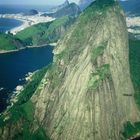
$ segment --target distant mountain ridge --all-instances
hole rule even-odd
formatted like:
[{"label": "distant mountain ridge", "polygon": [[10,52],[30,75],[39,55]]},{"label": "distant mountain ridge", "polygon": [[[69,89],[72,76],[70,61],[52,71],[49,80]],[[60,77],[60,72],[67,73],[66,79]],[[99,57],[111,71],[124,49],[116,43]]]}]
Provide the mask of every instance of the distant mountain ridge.
[{"label": "distant mountain ridge", "polygon": [[37,15],[39,13],[36,9],[32,9],[28,12],[24,14],[26,15],[33,16],[33,15]]},{"label": "distant mountain ridge", "polygon": [[[58,10],[52,13],[46,13],[41,16],[48,16],[56,18],[59,18],[63,16],[68,16],[77,17],[81,12],[80,8],[77,4],[73,3],[68,4],[68,0],[66,3],[65,1],[65,4],[64,3],[63,6],[61,6],[62,8],[61,7],[60,9],[60,5],[58,9],[56,9]],[[64,5],[67,5],[65,7]]]},{"label": "distant mountain ridge", "polygon": [[55,12],[56,12],[61,9],[69,5],[70,4],[68,0],[67,0],[62,4],[52,8],[50,11],[54,13]]}]

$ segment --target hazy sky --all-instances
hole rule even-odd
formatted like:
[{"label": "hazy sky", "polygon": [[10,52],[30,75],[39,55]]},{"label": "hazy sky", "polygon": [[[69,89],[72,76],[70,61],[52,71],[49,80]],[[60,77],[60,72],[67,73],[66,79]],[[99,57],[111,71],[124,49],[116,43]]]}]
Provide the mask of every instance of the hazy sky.
[{"label": "hazy sky", "polygon": [[[29,4],[32,5],[30,4],[34,5],[32,4],[37,5],[55,5],[63,3],[65,0],[0,0],[0,4]],[[69,0],[70,2],[74,2],[78,3],[79,0]]]}]

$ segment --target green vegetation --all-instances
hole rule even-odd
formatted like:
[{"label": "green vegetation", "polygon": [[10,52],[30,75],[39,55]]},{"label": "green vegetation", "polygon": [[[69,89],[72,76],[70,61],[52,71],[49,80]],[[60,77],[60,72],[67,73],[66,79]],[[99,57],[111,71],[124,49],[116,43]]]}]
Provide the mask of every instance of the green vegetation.
[{"label": "green vegetation", "polygon": [[29,100],[28,102],[22,105],[21,106],[21,111],[24,117],[25,119],[26,117],[26,120],[32,121],[34,116],[34,107],[33,103]]},{"label": "green vegetation", "polygon": [[25,29],[21,31],[16,34],[16,37],[23,41],[25,45],[32,45],[37,43],[37,37],[42,37],[45,32],[45,31],[49,26],[51,23],[51,22],[47,23],[40,23],[36,25],[34,25]]},{"label": "green vegetation", "polygon": [[[66,39],[65,46],[66,46],[64,50],[59,54],[56,56],[60,59],[64,59],[63,60],[66,65],[70,63],[69,62],[73,59],[73,56],[78,56],[83,49],[84,49],[87,44],[89,44],[89,42],[88,42],[91,36],[91,32],[95,31],[94,30],[94,26],[95,24],[90,22],[93,20],[90,20],[95,18],[95,23],[97,19],[96,18],[98,15],[95,14],[92,8],[90,10],[93,12],[87,11],[83,13],[79,16],[77,21],[75,25],[69,30],[69,34],[68,34],[64,37],[69,39],[68,40]],[[93,26],[93,31],[91,30],[89,30],[91,26]],[[69,38],[69,37],[70,35],[70,38]]]},{"label": "green vegetation", "polygon": [[37,71],[33,74],[32,79],[29,83],[26,84],[23,91],[19,94],[18,98],[18,102],[15,104],[19,105],[27,102],[32,96],[34,92],[35,92],[39,85],[42,79],[46,73],[46,72],[48,68],[49,67],[46,67],[42,69]]},{"label": "green vegetation", "polygon": [[[46,72],[49,68],[47,67],[35,72],[32,77],[32,80],[28,82],[28,83],[24,85],[24,89],[20,94],[16,96],[15,101],[11,108],[10,108],[0,116],[0,127],[2,128],[7,125],[15,125],[20,126],[18,127],[22,129],[17,130],[17,132],[13,138],[15,140],[42,140],[47,140],[49,139],[46,135],[43,129],[44,128],[39,127],[36,131],[30,129],[33,123],[34,117],[34,113],[35,107],[33,102],[32,104],[31,98],[34,93],[37,89],[40,90],[42,77],[43,78],[45,76]],[[13,37],[11,34],[8,35],[14,38],[19,37],[19,40],[23,38],[24,45],[26,45],[32,43],[38,44],[43,43],[41,39],[45,39],[44,40],[46,44],[46,38],[48,38],[49,42],[52,41],[58,40],[58,38],[64,33],[56,32],[61,29],[61,27],[65,29],[70,25],[70,21],[69,23],[70,18],[68,17],[63,17],[63,18],[55,20],[55,21],[48,23],[39,24],[34,26],[29,29],[25,30]],[[56,79],[54,81],[51,85],[50,90],[52,87],[52,89],[60,83],[59,76],[60,72],[60,68],[56,65],[55,64],[50,66],[50,70],[48,71],[50,82],[53,76],[54,78],[56,74],[57,75]],[[40,125],[36,122],[36,126]],[[37,39],[36,36],[40,36]],[[30,41],[32,40],[33,42]]]},{"label": "green vegetation", "polygon": [[8,51],[13,50],[17,50],[26,46],[35,46],[47,44],[53,43],[58,41],[64,34],[69,26],[73,23],[74,23],[75,19],[75,18],[70,17],[67,16],[63,17],[62,17],[51,22],[44,23],[40,23],[36,25],[34,25],[23,30],[19,32],[14,36],[11,34],[0,33],[0,42],[1,42],[0,46],[0,50]]},{"label": "green vegetation", "polygon": [[50,84],[49,90],[50,89],[52,89],[53,91],[53,89],[58,87],[61,83],[63,78],[63,72],[61,68],[61,67],[54,63],[51,65],[50,66],[48,70],[48,78],[51,83]]},{"label": "green vegetation", "polygon": [[130,68],[131,76],[135,90],[135,100],[140,110],[140,41],[136,40],[130,40],[129,43],[130,44],[129,47],[129,54]]},{"label": "green vegetation", "polygon": [[[21,116],[25,118],[27,119],[25,120],[31,120],[33,117],[34,112],[33,114],[34,109],[33,109],[34,107],[31,101],[30,100],[30,99],[32,96],[34,92],[35,92],[39,85],[47,70],[47,67],[44,68],[40,70],[35,72],[32,77],[32,80],[29,82],[24,86],[24,90],[17,96],[18,100],[17,101],[9,111],[10,119],[7,120],[10,121],[14,122],[19,120]],[[0,127],[2,123],[0,121]],[[3,115],[0,117],[3,118]]]},{"label": "green vegetation", "polygon": [[115,0],[96,0],[97,5],[101,7],[101,8],[107,6],[109,6],[115,3]]},{"label": "green vegetation", "polygon": [[133,124],[132,123],[128,121],[128,123],[127,121],[124,125],[124,131],[122,133],[125,138],[128,139],[133,136],[137,134],[140,130],[140,122],[137,122]]},{"label": "green vegetation", "polygon": [[[59,40],[57,39],[60,39],[61,35],[62,37],[65,31],[64,30],[66,30],[74,21],[74,19],[67,16],[64,17],[62,17],[51,22],[44,23],[40,23],[36,25],[34,25],[25,29],[26,30],[21,31],[16,34],[16,37],[23,41],[24,45],[31,45],[29,46],[36,45],[41,45],[46,44],[53,43]],[[61,30],[62,26],[65,29],[63,30]]]},{"label": "green vegetation", "polygon": [[95,63],[98,57],[99,56],[103,54],[105,47],[104,46],[100,46],[96,48],[95,47],[92,51],[91,58],[92,63]]},{"label": "green vegetation", "polygon": [[32,136],[32,140],[50,140],[46,135],[44,130],[42,128],[38,128],[33,134]]},{"label": "green vegetation", "polygon": [[[89,90],[93,90],[98,88],[102,81],[107,78],[111,78],[110,72],[110,68],[109,64],[103,64],[105,65],[100,66],[102,67],[96,68],[96,72],[92,73],[90,78],[89,85]],[[99,56],[103,55],[105,49],[107,45],[106,44],[105,42],[104,45],[102,45],[92,49],[91,54],[91,63],[92,61],[93,65],[96,65],[97,59]]]},{"label": "green vegetation", "polygon": [[22,42],[18,39],[12,35],[10,34],[0,33],[0,50],[5,50],[6,51],[20,49],[22,46],[23,48]]},{"label": "green vegetation", "polygon": [[97,68],[96,72],[92,73],[90,79],[88,86],[89,84],[89,90],[94,90],[98,88],[102,81],[106,79],[107,78],[111,78],[110,72],[110,68],[109,64],[104,64],[104,65],[98,68]]},{"label": "green vegetation", "polygon": [[29,125],[26,121],[23,125],[23,130],[25,130],[20,133],[17,133],[13,138],[13,140],[50,140],[48,136],[46,136],[44,129],[40,127],[41,128],[39,128],[34,132],[32,133],[29,131],[30,129]]},{"label": "green vegetation", "polygon": [[[68,33],[65,37],[70,39],[64,39],[67,41],[65,43],[66,49],[63,50],[58,56],[59,59],[63,59],[64,63],[67,65],[73,58],[73,56],[78,56],[88,43],[91,47],[93,45],[93,41],[91,37],[91,35],[94,31],[94,33],[98,31],[97,24],[101,17],[105,16],[105,8],[101,8],[97,2],[93,2],[89,7],[85,9],[83,13],[78,17],[76,24],[75,24],[72,29],[74,30],[69,30],[69,35]],[[103,49],[102,47],[98,49],[102,49],[98,51],[101,51]],[[94,52],[97,53],[103,53],[101,52]],[[114,6],[117,6],[114,4],[113,2]],[[92,59],[96,59],[96,57]],[[107,7],[106,5],[105,7]],[[70,38],[69,37],[70,35]]]},{"label": "green vegetation", "polygon": [[19,106],[15,105],[10,109],[8,114],[9,118],[8,120],[4,122],[4,124],[8,122],[15,123],[20,119],[22,118],[27,121],[32,121],[33,120],[34,112],[34,107],[33,103],[29,100],[27,103],[20,105]]},{"label": "green vegetation", "polygon": [[42,79],[46,73],[48,67],[46,67],[42,69],[35,72],[32,77],[32,80],[25,85],[24,88],[24,89],[17,97],[18,100],[17,101],[8,111],[0,116],[0,127],[4,127],[7,124],[14,124],[14,125],[18,124],[18,125],[20,124],[22,128],[21,130],[17,130],[17,132],[13,138],[13,140],[49,140],[49,139],[46,135],[44,129],[40,127],[35,131],[34,131],[30,129],[33,121],[34,119],[34,109],[35,111],[34,105],[30,99],[35,91],[36,91],[40,84]]},{"label": "green vegetation", "polygon": [[[140,41],[136,40],[129,40],[129,57],[130,65],[131,79],[132,79],[135,90],[135,97],[136,105],[137,103],[139,110],[140,108]],[[140,122],[136,122],[133,124],[129,121],[124,124],[124,131],[122,132],[123,136],[127,139],[135,135],[139,132],[140,132]]]},{"label": "green vegetation", "polygon": [[[101,12],[106,10],[106,8],[117,5],[119,4],[114,0],[97,0],[93,2],[92,3],[90,6],[87,6],[89,7],[84,10],[87,11],[92,10],[93,9],[94,11],[96,13],[100,11]],[[94,9],[95,9],[96,10],[94,10]],[[92,8],[92,9],[91,9],[91,8]]]},{"label": "green vegetation", "polygon": [[[65,49],[59,54],[56,56],[60,59],[63,59],[65,64],[68,64],[73,58],[73,56],[78,56],[80,52],[84,49],[87,44],[90,44],[92,47],[93,41],[92,39],[91,41],[91,33],[96,32],[97,29],[94,27],[96,27],[96,23],[99,19],[100,15],[99,14],[100,10],[96,5],[92,4],[78,17],[76,24],[73,27],[73,28],[69,30],[69,34],[66,35],[65,38],[69,38],[68,40],[66,39],[65,45],[66,45]],[[70,39],[69,37],[70,35]],[[93,21],[95,22],[92,22]]]},{"label": "green vegetation", "polygon": [[70,20],[70,17],[66,16],[56,19],[53,23],[52,21],[52,25],[51,23],[47,31],[47,35],[51,35],[54,31],[56,29],[59,27],[60,27],[66,23]]}]

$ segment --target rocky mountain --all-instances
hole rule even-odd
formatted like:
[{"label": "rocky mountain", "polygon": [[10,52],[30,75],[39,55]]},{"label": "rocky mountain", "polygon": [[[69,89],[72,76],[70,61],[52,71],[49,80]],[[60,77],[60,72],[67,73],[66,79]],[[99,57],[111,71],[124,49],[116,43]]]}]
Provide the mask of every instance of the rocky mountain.
[{"label": "rocky mountain", "polygon": [[1,115],[0,120],[0,140],[23,139],[29,139],[34,140],[35,138],[39,139],[64,140],[113,140],[128,139],[136,136],[136,135],[140,130],[139,128],[140,114],[134,99],[134,91],[130,77],[128,54],[128,34],[124,14],[118,4],[113,0],[96,0],[79,16],[76,22],[69,30],[65,36],[63,37],[54,51],[54,61],[47,69],[43,79],[37,87],[37,89],[32,91],[31,88],[38,84],[34,81],[32,86],[28,86],[30,89],[17,96],[17,100],[12,107]]},{"label": "rocky mountain", "polygon": [[[129,14],[133,14],[138,16],[139,14],[140,16],[140,1],[138,0],[118,0],[123,9],[124,9],[125,13],[129,15]],[[83,10],[84,9],[91,4],[94,0],[80,0],[79,3],[80,8]]]},{"label": "rocky mountain", "polygon": [[68,0],[67,0],[62,4],[52,8],[50,11],[53,13],[56,12],[61,9],[69,5],[70,4]]},{"label": "rocky mountain", "polygon": [[36,15],[40,12],[36,11],[38,10],[32,9],[28,12],[24,14],[26,15],[30,15],[28,16]]},{"label": "rocky mountain", "polygon": [[59,18],[53,21],[45,23],[42,23],[29,27],[26,29],[19,32],[15,35],[18,39],[22,40],[23,44],[26,46],[37,46],[45,44],[48,44],[56,42],[63,36],[64,36],[65,33],[70,26],[74,23],[75,19],[75,18],[70,17],[66,16]]},{"label": "rocky mountain", "polygon": [[64,16],[68,16],[77,17],[80,13],[81,12],[80,8],[77,4],[73,3],[70,3],[70,4],[60,9],[53,13],[44,14],[41,16],[48,16],[52,17],[57,18]]},{"label": "rocky mountain", "polygon": [[94,0],[80,0],[79,3],[79,5],[82,10],[89,6]]}]

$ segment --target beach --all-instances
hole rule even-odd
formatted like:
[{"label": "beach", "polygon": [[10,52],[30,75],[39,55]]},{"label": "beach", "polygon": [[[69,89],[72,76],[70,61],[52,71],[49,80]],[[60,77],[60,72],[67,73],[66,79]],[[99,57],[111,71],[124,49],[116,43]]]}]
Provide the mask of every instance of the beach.
[{"label": "beach", "polygon": [[140,17],[138,16],[136,17],[127,17],[126,19],[128,30],[128,32],[135,34],[140,34]]},{"label": "beach", "polygon": [[40,14],[36,15],[28,16],[30,15],[16,14],[0,14],[0,18],[6,18],[19,20],[23,22],[24,23],[20,26],[14,28],[10,30],[10,33],[14,34],[14,35],[22,30],[24,30],[26,28],[39,23],[49,22],[55,20],[55,18],[49,17],[48,16],[46,17],[40,16]]}]

